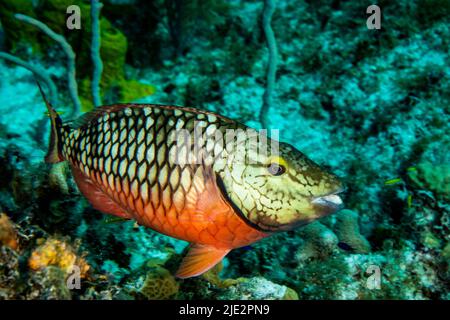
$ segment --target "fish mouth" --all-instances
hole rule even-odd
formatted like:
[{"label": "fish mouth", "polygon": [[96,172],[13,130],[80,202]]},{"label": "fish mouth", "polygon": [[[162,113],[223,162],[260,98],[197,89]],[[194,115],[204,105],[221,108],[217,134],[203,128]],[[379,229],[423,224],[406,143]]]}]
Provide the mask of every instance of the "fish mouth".
[{"label": "fish mouth", "polygon": [[343,203],[342,198],[338,195],[346,190],[344,189],[346,188],[340,188],[339,190],[321,196],[315,197],[312,199],[311,203],[314,205],[321,207],[325,209],[326,213],[331,213],[336,211],[342,208],[343,207]]}]

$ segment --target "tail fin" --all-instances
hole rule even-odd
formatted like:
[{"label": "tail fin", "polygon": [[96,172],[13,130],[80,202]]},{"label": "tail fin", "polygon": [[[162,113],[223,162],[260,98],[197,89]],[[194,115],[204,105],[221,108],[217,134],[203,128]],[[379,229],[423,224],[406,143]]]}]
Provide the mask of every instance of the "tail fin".
[{"label": "tail fin", "polygon": [[53,108],[49,101],[47,99],[38,81],[36,81],[40,92],[47,107],[48,112],[51,122],[51,131],[49,145],[48,153],[45,157],[45,162],[50,163],[56,163],[61,162],[65,160],[61,153],[61,145],[62,147],[61,138],[61,131],[63,127],[63,123],[57,112]]}]

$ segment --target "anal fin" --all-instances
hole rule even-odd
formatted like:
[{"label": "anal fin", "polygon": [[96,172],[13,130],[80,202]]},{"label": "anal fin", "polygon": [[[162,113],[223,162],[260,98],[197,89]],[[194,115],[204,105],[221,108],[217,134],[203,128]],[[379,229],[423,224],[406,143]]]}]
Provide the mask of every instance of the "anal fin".
[{"label": "anal fin", "polygon": [[211,246],[198,244],[194,244],[189,250],[187,254],[183,259],[181,264],[176,274],[176,277],[184,279],[185,278],[194,277],[202,274],[210,269],[220,262],[224,257],[231,249],[223,248],[218,248]]},{"label": "anal fin", "polygon": [[72,169],[73,176],[81,193],[86,197],[93,207],[101,212],[117,216],[123,218],[127,219],[131,219],[128,213],[115,202],[106,194],[91,182],[91,180],[87,177],[79,170],[73,167]]}]

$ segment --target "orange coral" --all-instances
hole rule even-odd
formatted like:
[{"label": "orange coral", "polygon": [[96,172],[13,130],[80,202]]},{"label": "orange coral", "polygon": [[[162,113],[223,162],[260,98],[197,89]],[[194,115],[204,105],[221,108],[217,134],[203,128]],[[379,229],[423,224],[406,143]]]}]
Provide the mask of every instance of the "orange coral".
[{"label": "orange coral", "polygon": [[41,240],[41,242],[37,249],[33,251],[28,261],[29,267],[33,270],[39,270],[49,266],[57,266],[67,273],[72,272],[74,266],[77,266],[80,270],[80,277],[85,278],[90,267],[84,258],[77,255],[75,249],[64,241],[54,238],[49,238],[44,241]]},{"label": "orange coral", "polygon": [[3,245],[7,246],[14,250],[18,249],[17,233],[15,228],[13,224],[7,215],[3,213],[0,213],[0,246]]}]

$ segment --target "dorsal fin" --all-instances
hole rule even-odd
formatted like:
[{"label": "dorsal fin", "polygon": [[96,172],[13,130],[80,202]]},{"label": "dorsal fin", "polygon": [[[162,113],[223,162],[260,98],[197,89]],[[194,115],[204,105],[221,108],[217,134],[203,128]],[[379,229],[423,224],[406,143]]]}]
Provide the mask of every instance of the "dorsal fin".
[{"label": "dorsal fin", "polygon": [[116,112],[122,109],[131,108],[148,108],[159,109],[174,110],[176,109],[181,111],[199,114],[212,115],[226,122],[233,123],[235,121],[215,113],[201,110],[194,108],[169,105],[149,104],[143,104],[125,103],[123,104],[117,104],[98,107],[92,111],[86,113],[82,115],[77,119],[71,122],[71,127],[75,129],[85,126],[93,120],[105,114],[105,113]]}]

